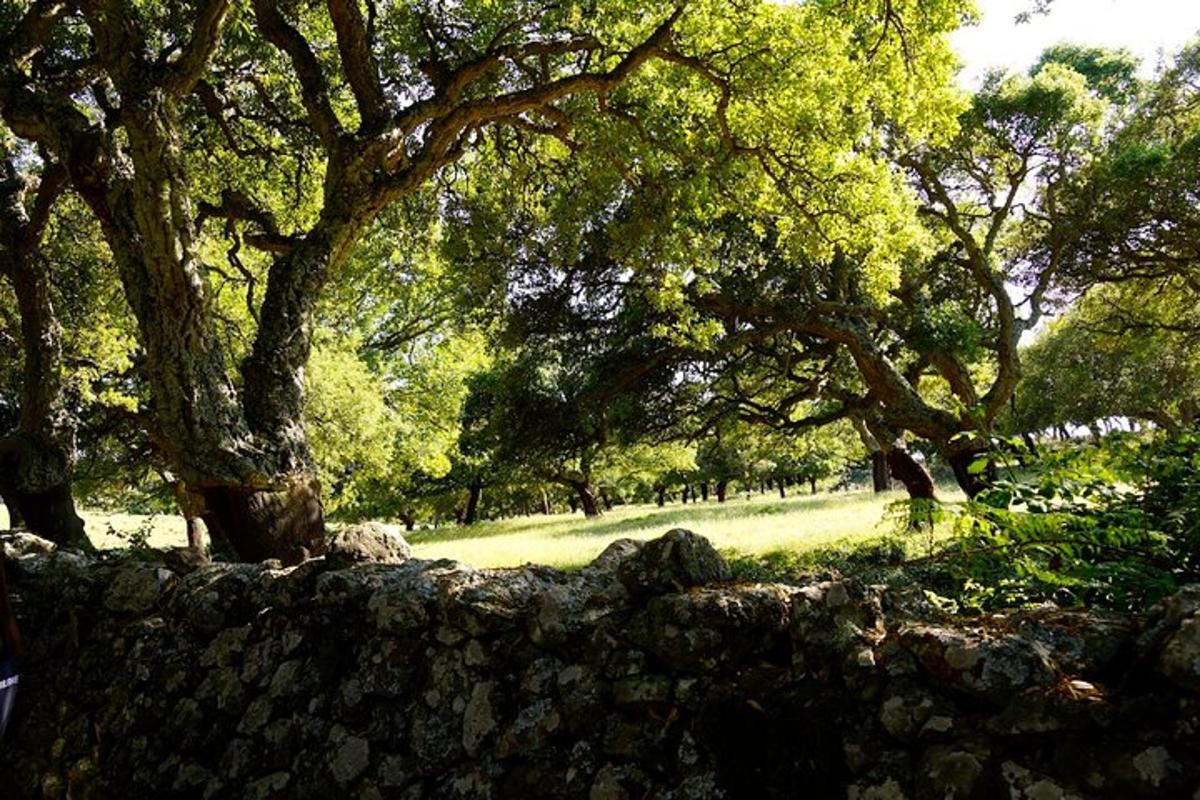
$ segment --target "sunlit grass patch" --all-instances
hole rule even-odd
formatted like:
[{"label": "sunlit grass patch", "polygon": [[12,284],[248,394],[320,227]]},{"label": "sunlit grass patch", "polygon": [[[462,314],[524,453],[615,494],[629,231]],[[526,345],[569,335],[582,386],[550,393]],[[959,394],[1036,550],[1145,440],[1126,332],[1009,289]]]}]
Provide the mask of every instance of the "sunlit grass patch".
[{"label": "sunlit grass patch", "polygon": [[533,562],[565,568],[579,567],[590,561],[612,541],[619,538],[652,539],[675,527],[684,527],[711,540],[718,549],[751,556],[779,552],[805,552],[843,542],[880,536],[891,524],[884,521],[886,505],[902,497],[901,493],[852,492],[780,499],[761,495],[732,497],[727,503],[675,504],[662,508],[647,505],[619,507],[593,521],[578,515],[553,515],[484,522],[468,528],[422,531],[409,536],[417,556],[427,558],[452,558],[481,567],[501,567]]},{"label": "sunlit grass patch", "polygon": [[[706,503],[620,506],[591,521],[578,514],[541,515],[481,522],[471,526],[419,530],[406,534],[417,558],[451,558],[480,568],[512,567],[534,562],[569,569],[584,566],[616,538],[651,539],[680,526],[710,539],[717,548],[746,569],[782,574],[807,569],[820,560],[826,563],[840,552],[874,547],[876,540],[892,532],[893,522],[885,518],[887,505],[904,497],[902,491],[878,494],[865,491],[792,496],[782,500],[774,495],[732,495],[724,505],[711,500]],[[183,519],[176,515],[143,515],[87,511],[82,512],[92,541],[100,548],[123,548],[140,541],[151,547],[183,546],[186,542]],[[923,536],[907,537],[904,546],[910,551],[922,547]],[[952,489],[942,489],[943,497],[953,500],[959,497]],[[0,507],[0,530],[8,526]]]}]

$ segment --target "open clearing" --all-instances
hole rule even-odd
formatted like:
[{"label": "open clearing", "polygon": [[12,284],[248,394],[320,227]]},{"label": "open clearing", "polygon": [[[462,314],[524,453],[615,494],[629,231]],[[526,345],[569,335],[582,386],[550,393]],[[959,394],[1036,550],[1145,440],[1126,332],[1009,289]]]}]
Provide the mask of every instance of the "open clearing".
[{"label": "open clearing", "polygon": [[[612,541],[621,538],[652,539],[675,527],[684,527],[710,539],[720,549],[750,556],[781,552],[799,554],[840,542],[869,539],[889,531],[891,524],[885,517],[887,505],[906,496],[901,492],[876,494],[866,491],[791,496],[783,500],[773,495],[731,496],[726,503],[670,504],[662,508],[652,505],[620,505],[597,519],[587,520],[580,514],[541,515],[483,522],[465,528],[449,526],[406,533],[417,557],[454,559],[478,567],[510,567],[535,562],[562,568],[580,567],[590,561]],[[87,527],[93,542],[106,549],[127,546],[131,537],[144,530],[150,547],[182,546],[186,541],[181,517],[85,512]],[[944,499],[959,499],[955,491],[943,486],[940,493]],[[0,529],[7,527],[7,520],[0,509]]]}]

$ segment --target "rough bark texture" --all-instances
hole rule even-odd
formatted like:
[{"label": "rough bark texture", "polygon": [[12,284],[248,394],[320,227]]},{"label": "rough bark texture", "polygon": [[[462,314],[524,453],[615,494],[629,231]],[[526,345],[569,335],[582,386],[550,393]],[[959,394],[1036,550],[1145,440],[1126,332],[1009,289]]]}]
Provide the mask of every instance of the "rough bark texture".
[{"label": "rough bark texture", "polygon": [[[1144,617],[1040,609],[969,618],[943,616],[918,594],[882,592],[845,580],[796,586],[726,581],[728,568],[704,539],[676,531],[650,543],[616,542],[584,570],[566,573],[543,567],[481,572],[452,562],[412,560],[337,568],[322,559],[289,571],[258,565],[169,566],[165,563],[103,561],[64,552],[11,559],[17,613],[29,634],[20,706],[0,757],[0,796],[7,798],[295,798],[365,797],[584,800],[782,800],[786,798],[1188,798],[1200,784],[1200,587],[1188,587]],[[14,549],[35,549],[20,537],[4,542]]]},{"label": "rough bark texture", "polygon": [[227,540],[242,560],[251,561],[277,559],[286,565],[295,564],[325,551],[324,520],[318,485],[315,479],[301,479],[266,490],[229,486],[198,487],[205,501],[203,519],[213,538]]},{"label": "rough bark texture", "polygon": [[20,174],[10,159],[0,176],[0,272],[10,281],[20,314],[23,367],[21,390],[21,413],[18,430],[0,441],[0,491],[11,514],[35,533],[57,543],[87,545],[83,522],[76,512],[70,485],[75,456],[75,425],[62,393],[62,332],[53,306],[49,276],[37,252],[53,204],[64,186],[65,174],[55,165],[47,165],[32,201],[27,198],[32,180]]},{"label": "rough bark texture", "polygon": [[727,488],[728,484],[724,481],[717,481],[715,485],[715,490],[717,501],[723,504],[726,500]]}]

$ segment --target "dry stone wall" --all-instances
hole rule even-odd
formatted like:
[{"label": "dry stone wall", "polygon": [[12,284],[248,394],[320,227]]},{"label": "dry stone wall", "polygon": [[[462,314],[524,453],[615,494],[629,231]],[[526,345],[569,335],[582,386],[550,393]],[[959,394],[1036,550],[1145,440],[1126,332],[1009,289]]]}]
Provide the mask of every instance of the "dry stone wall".
[{"label": "dry stone wall", "polygon": [[711,798],[1129,798],[1200,797],[1200,587],[1189,587],[1144,619],[1044,610],[969,620],[943,618],[851,580],[796,586],[730,582],[726,565],[705,540],[680,530],[648,543],[616,542],[582,572],[566,573],[541,567],[481,572],[454,562],[407,559],[408,549],[364,531],[345,539],[346,551],[287,570],[268,565],[202,564],[172,553],[153,563],[53,552],[26,536],[4,536],[29,649],[15,726],[0,751],[0,798],[529,798],[704,800]]}]

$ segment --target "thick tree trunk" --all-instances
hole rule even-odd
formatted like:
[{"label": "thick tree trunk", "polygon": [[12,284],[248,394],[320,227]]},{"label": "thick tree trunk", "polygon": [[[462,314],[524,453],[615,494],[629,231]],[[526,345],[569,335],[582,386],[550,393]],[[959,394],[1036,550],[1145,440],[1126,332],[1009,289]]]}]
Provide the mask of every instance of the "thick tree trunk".
[{"label": "thick tree trunk", "polygon": [[[220,340],[198,248],[199,230],[182,152],[183,140],[171,85],[154,77],[153,69],[134,69],[128,65],[140,42],[128,39],[134,31],[108,15],[88,12],[88,25],[97,31],[98,59],[117,84],[127,145],[121,159],[109,160],[97,155],[119,146],[100,133],[80,133],[69,149],[71,181],[94,212],[112,253],[146,353],[140,370],[149,385],[157,437],[175,473],[206,500],[204,519],[213,538],[227,537],[241,559],[279,558],[287,562],[324,551],[324,523],[317,483],[308,461],[294,454],[306,453],[298,413],[291,416],[290,426],[251,425],[227,372],[228,359]],[[299,324],[288,333],[307,347],[309,329]],[[304,294],[313,283],[296,279],[289,291]],[[263,308],[264,325],[274,333],[281,328]],[[329,237],[315,236],[310,247],[332,246]],[[262,391],[259,396],[277,396],[288,392]],[[280,359],[292,356],[294,348],[280,351]]]},{"label": "thick tree trunk", "polygon": [[406,532],[412,532],[415,528],[416,520],[414,516],[410,514],[404,514],[400,518]]},{"label": "thick tree trunk", "polygon": [[323,554],[325,550],[323,511],[317,481],[299,479],[289,483],[278,484],[268,489],[222,486],[196,487],[204,499],[204,521],[211,535],[229,542],[239,558],[246,561],[278,559],[286,565],[296,564],[308,558]]},{"label": "thick tree trunk", "polygon": [[31,212],[26,208],[26,195],[30,185],[10,160],[5,162],[0,184],[0,271],[8,278],[15,295],[20,319],[23,356],[20,421],[17,432],[0,443],[0,491],[10,512],[33,533],[61,545],[89,547],[82,520],[76,512],[70,484],[75,455],[75,424],[63,398],[61,329],[52,304],[50,281],[36,251],[52,206],[65,183],[66,173],[53,166],[47,166]]},{"label": "thick tree trunk", "polygon": [[475,480],[469,486],[466,506],[461,521],[461,525],[470,525],[475,523],[478,518],[478,509],[482,494],[483,487],[481,481]]},{"label": "thick tree trunk", "polygon": [[896,444],[887,453],[887,463],[893,477],[904,485],[911,499],[932,500],[936,498],[934,483],[930,474],[924,465],[914,459],[906,447]]},{"label": "thick tree trunk", "polygon": [[701,495],[701,499],[703,502],[707,502],[709,498],[709,489],[708,482],[706,481],[700,484]]},{"label": "thick tree trunk", "polygon": [[725,481],[716,481],[715,487],[717,500],[720,504],[726,502],[727,482]]},{"label": "thick tree trunk", "polygon": [[694,500],[693,490],[690,485],[686,484],[682,487],[681,496],[681,503],[685,505]]}]

